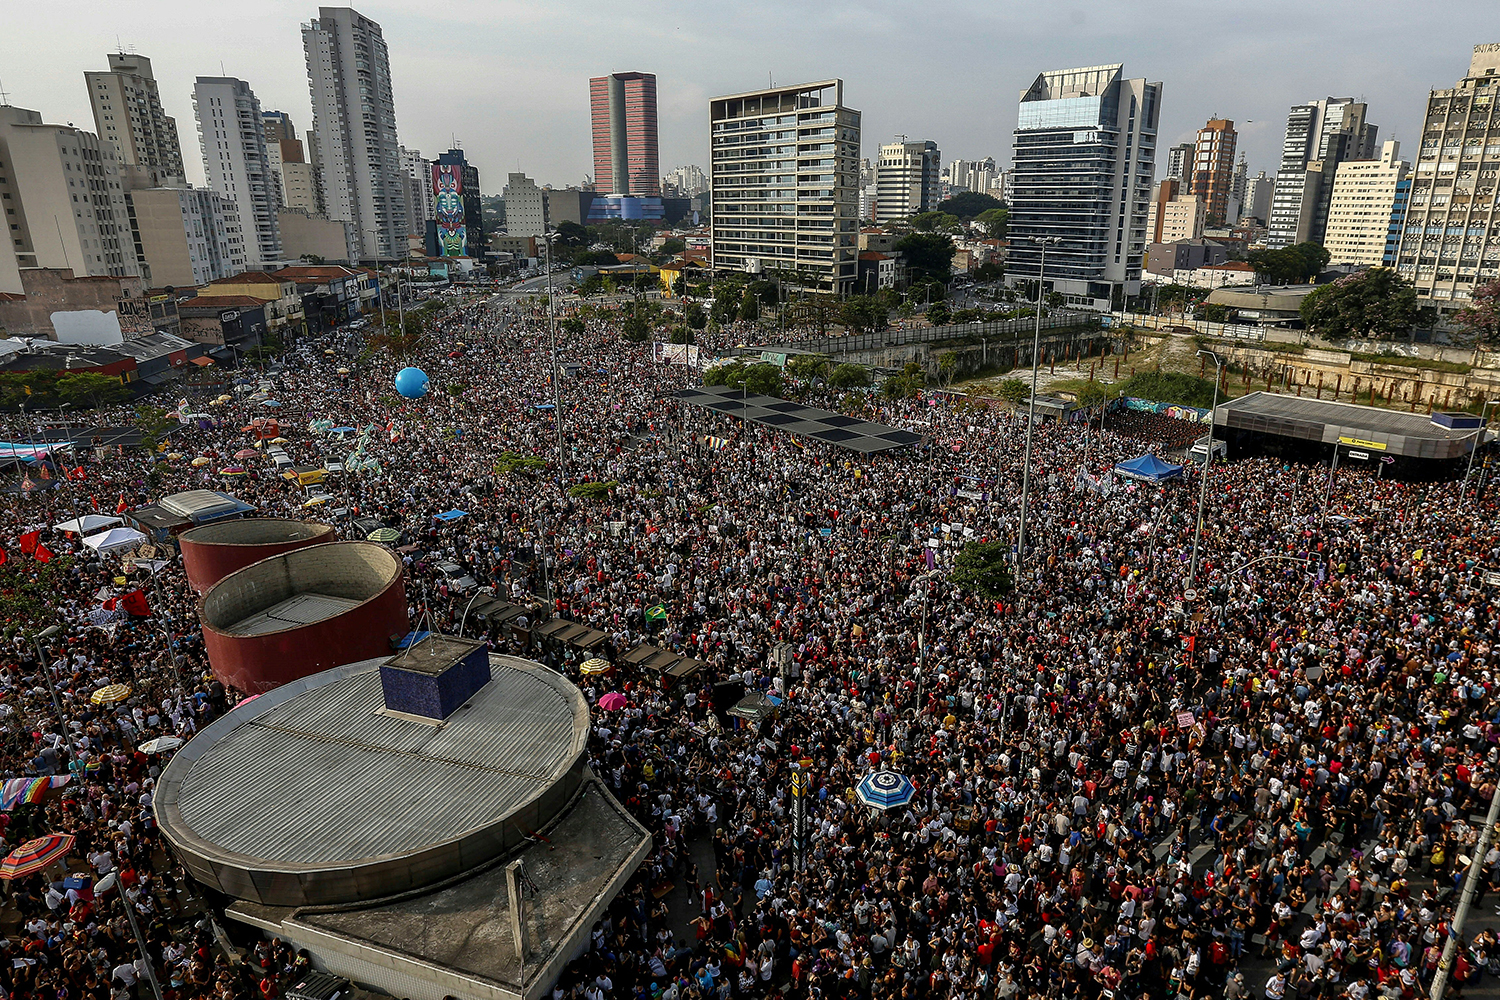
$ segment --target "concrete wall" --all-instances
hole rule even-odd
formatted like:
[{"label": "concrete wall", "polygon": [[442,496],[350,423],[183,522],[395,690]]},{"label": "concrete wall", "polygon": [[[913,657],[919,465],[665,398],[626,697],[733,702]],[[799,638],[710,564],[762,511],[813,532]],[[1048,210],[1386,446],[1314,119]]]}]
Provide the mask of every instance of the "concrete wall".
[{"label": "concrete wall", "polygon": [[[57,338],[52,314],[80,311],[119,313],[121,297],[140,297],[144,285],[139,278],[75,277],[69,269],[25,268],[20,270],[24,300],[0,300],[0,326],[10,336]],[[126,339],[153,332],[148,311],[142,323],[134,314],[124,314],[117,317]]]},{"label": "concrete wall", "polygon": [[206,525],[192,529],[178,537],[189,586],[195,593],[202,594],[226,576],[250,564],[292,550],[335,540],[332,526],[274,518],[251,518]]},{"label": "concrete wall", "polygon": [[284,259],[294,260],[308,254],[316,255],[328,263],[346,262],[348,254],[348,246],[344,223],[313,216],[302,211],[283,209],[277,213]]}]

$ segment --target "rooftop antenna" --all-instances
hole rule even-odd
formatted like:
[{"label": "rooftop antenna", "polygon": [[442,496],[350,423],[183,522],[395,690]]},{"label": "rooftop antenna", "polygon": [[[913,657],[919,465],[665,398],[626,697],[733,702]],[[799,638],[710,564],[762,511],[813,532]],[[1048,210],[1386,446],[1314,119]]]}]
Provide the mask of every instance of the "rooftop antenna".
[{"label": "rooftop antenna", "polygon": [[0,106],[8,106],[8,92],[3,89],[3,81],[0,81]]}]

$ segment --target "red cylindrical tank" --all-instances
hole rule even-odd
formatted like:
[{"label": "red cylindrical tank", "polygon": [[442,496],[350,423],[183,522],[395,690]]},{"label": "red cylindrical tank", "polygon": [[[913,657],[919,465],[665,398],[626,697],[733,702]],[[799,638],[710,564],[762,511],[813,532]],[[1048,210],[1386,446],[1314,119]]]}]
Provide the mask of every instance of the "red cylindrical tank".
[{"label": "red cylindrical tank", "polygon": [[277,518],[254,518],[214,523],[191,529],[178,536],[185,570],[190,587],[200,596],[225,576],[247,565],[286,551],[336,540],[332,526]]},{"label": "red cylindrical tank", "polygon": [[349,541],[313,545],[272,556],[242,568],[214,584],[203,597],[200,608],[204,639],[212,669],[221,682],[247,694],[259,694],[307,675],[347,663],[392,654],[392,643],[409,631],[402,562],[387,548],[371,542]]}]

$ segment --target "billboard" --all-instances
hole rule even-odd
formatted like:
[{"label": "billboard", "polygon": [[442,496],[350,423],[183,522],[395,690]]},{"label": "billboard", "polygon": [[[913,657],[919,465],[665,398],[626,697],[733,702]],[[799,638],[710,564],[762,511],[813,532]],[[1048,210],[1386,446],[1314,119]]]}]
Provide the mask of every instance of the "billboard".
[{"label": "billboard", "polygon": [[449,257],[467,256],[466,229],[463,199],[462,168],[454,165],[434,163],[432,167],[432,180],[434,196],[434,213],[437,231],[438,256]]}]

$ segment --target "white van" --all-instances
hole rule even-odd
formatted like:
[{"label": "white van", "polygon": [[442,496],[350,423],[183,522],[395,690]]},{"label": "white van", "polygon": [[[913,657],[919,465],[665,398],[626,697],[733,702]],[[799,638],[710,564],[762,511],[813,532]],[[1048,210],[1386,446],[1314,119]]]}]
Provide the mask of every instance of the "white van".
[{"label": "white van", "polygon": [[[1203,435],[1188,449],[1188,459],[1195,464],[1202,464],[1209,453],[1209,447],[1210,435]],[[1214,438],[1212,448],[1213,452],[1220,460],[1227,460],[1227,442],[1220,438]]]}]

